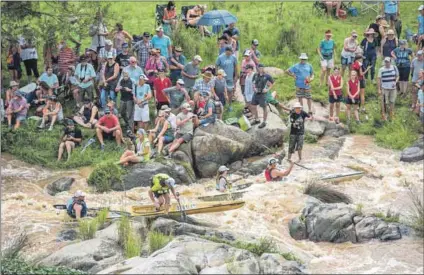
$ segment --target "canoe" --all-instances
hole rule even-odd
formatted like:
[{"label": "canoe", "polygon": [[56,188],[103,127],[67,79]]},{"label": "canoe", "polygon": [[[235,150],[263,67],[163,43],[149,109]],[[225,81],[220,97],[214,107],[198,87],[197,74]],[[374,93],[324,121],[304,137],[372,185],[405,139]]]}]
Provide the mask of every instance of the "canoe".
[{"label": "canoe", "polygon": [[355,172],[351,172],[335,174],[330,174],[319,178],[320,181],[337,182],[342,182],[346,181],[355,180],[362,178],[364,174],[364,172],[356,171]]},{"label": "canoe", "polygon": [[[198,203],[182,204],[183,209],[187,215],[196,214],[201,214],[219,212],[227,211],[237,209],[243,207],[245,203],[244,201],[232,201],[228,202],[202,202]],[[154,205],[143,205],[139,206],[132,206],[132,216],[156,217],[165,215],[164,211],[162,206],[161,211],[156,212]],[[181,215],[180,208],[177,203],[173,203],[169,210],[169,215]]]},{"label": "canoe", "polygon": [[225,201],[236,200],[242,198],[244,193],[248,192],[246,191],[240,191],[238,192],[232,192],[214,195],[204,196],[196,198],[203,201]]}]

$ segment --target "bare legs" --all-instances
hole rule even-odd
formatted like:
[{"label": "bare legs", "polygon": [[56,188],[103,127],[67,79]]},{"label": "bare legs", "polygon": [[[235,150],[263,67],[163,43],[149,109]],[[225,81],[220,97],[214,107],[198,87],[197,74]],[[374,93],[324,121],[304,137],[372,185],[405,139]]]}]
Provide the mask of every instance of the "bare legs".
[{"label": "bare legs", "polygon": [[67,160],[69,160],[70,159],[72,150],[75,148],[75,143],[71,141],[65,141],[60,144],[58,154],[58,161],[60,161],[64,152],[64,148],[66,147],[67,155]]}]

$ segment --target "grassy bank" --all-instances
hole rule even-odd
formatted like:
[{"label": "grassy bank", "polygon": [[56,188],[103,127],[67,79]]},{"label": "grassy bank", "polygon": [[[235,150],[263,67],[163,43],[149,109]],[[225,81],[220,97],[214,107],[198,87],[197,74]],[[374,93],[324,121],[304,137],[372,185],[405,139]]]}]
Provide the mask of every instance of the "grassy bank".
[{"label": "grassy bank", "polygon": [[[339,63],[341,49],[343,40],[354,29],[361,33],[375,17],[374,12],[345,20],[335,20],[317,16],[312,13],[312,2],[286,2],[282,3],[264,2],[225,2],[205,2],[209,9],[227,9],[238,17],[237,26],[241,31],[240,42],[242,50],[248,48],[252,39],[258,39],[260,44],[259,49],[262,53],[261,62],[268,66],[286,69],[298,61],[298,55],[302,52],[306,52],[310,58],[309,62],[313,65],[317,79],[312,83],[313,99],[326,104],[328,92],[325,88],[319,88],[319,60],[316,49],[326,29],[331,29],[337,46],[336,63]],[[77,148],[69,161],[56,162],[61,127],[57,126],[53,132],[40,132],[35,129],[35,123],[30,122],[26,127],[14,133],[9,133],[2,127],[2,149],[29,163],[39,164],[52,168],[66,169],[108,162],[116,161],[122,152],[113,142],[107,143],[105,152],[101,153],[98,148],[98,144],[93,144],[85,153],[80,154],[81,148]],[[366,89],[367,108],[369,120],[358,126],[352,125],[350,132],[375,136],[377,143],[385,148],[402,149],[414,142],[421,128],[416,117],[407,110],[409,100],[400,98],[397,102],[397,115],[395,121],[385,123],[381,121],[376,87],[369,82]],[[111,5],[105,19],[110,30],[116,22],[122,22],[125,30],[132,34],[140,34],[145,31],[153,32],[155,27],[154,14],[156,2],[122,2],[118,3],[102,3],[101,5]],[[204,61],[202,65],[214,64],[218,51],[215,42],[216,37],[203,39],[194,29],[187,29],[181,25],[178,34],[173,34],[174,45],[182,46],[185,54],[189,60],[195,53],[201,55]],[[281,101],[286,102],[294,98],[294,80],[286,75],[276,78],[275,88]],[[416,30],[416,12],[419,2],[401,2],[403,30],[409,29]],[[224,118],[238,116],[241,110],[240,104],[233,108],[234,112],[225,114]],[[83,129],[84,139],[94,136],[94,130]],[[194,2],[177,2],[177,10],[180,11],[181,6],[194,4]],[[84,37],[82,49],[90,46],[89,37]],[[41,47],[39,45],[39,68],[42,68]],[[49,5],[43,2],[42,8],[49,11]],[[71,2],[70,5],[79,5],[79,2]],[[277,10],[282,4],[282,13]],[[379,59],[376,69],[382,64]],[[342,121],[345,122],[345,115],[342,113]],[[6,78],[3,83],[9,83]],[[359,3],[355,3],[359,10]],[[24,84],[26,77],[22,78]]]}]

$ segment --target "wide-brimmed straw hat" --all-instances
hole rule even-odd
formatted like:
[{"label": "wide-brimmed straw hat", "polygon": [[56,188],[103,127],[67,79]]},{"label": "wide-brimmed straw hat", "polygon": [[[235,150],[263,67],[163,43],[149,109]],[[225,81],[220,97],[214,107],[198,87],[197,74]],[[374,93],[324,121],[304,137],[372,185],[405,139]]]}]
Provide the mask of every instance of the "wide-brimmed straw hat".
[{"label": "wide-brimmed straw hat", "polygon": [[210,79],[214,76],[213,75],[211,72],[207,71],[206,72],[202,74],[202,76]]}]

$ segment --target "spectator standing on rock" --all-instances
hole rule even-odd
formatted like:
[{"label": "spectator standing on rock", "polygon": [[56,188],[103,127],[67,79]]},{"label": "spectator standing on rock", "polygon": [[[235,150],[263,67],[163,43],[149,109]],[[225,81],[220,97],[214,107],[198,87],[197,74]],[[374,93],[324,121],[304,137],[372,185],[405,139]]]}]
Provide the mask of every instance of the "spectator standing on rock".
[{"label": "spectator standing on rock", "polygon": [[120,93],[121,97],[120,98],[120,114],[126,125],[126,128],[133,131],[134,124],[133,126],[134,110],[134,84],[130,77],[128,72],[123,72],[123,77],[118,83],[115,91]]},{"label": "spectator standing on rock", "polygon": [[238,79],[238,75],[239,75],[237,66],[238,62],[236,57],[233,54],[233,50],[230,46],[225,49],[225,53],[219,55],[216,61],[216,65],[218,69],[222,69],[226,72],[227,91],[229,99],[229,104],[231,105],[236,83]]},{"label": "spectator standing on rock", "polygon": [[287,73],[295,79],[296,92],[296,96],[303,107],[303,99],[305,98],[307,101],[309,114],[312,115],[312,99],[310,82],[314,80],[314,74],[312,66],[308,62],[307,64],[308,57],[305,53],[301,53],[300,57],[299,55],[300,62],[294,65],[286,71]]},{"label": "spectator standing on rock", "polygon": [[294,152],[297,151],[299,156],[298,162],[302,161],[302,153],[304,138],[304,124],[306,119],[311,118],[309,114],[302,110],[302,106],[299,102],[295,102],[294,107],[293,105],[293,110],[290,114],[289,118],[291,125],[288,153],[288,160],[291,161],[291,157]]},{"label": "spectator standing on rock", "polygon": [[[334,68],[335,50],[335,44],[334,40],[331,39],[332,35],[331,30],[327,30],[325,33],[325,39],[322,40],[318,49],[317,50],[321,60],[321,68],[320,83],[320,87],[324,84],[323,82],[328,80],[329,75],[332,68]],[[326,82],[328,85],[330,84]]]},{"label": "spectator standing on rock", "polygon": [[353,106],[355,119],[357,124],[360,124],[359,115],[358,108],[359,110],[360,96],[360,85],[358,77],[356,71],[351,71],[351,75],[350,78],[347,83],[347,90],[346,105],[347,109],[346,111],[348,124],[350,124],[351,118],[351,110],[353,104]]},{"label": "spectator standing on rock", "polygon": [[168,62],[170,70],[170,78],[172,82],[173,85],[175,85],[176,81],[182,77],[181,75],[181,71],[183,70],[186,63],[186,58],[182,53],[183,51],[181,47],[175,47],[173,54],[168,58]]},{"label": "spectator standing on rock", "polygon": [[95,52],[100,53],[100,49],[104,48],[105,46],[105,37],[109,34],[105,24],[103,22],[103,15],[101,11],[97,11],[95,21],[89,28],[89,35],[92,37],[91,48],[98,50]]},{"label": "spectator standing on rock", "polygon": [[341,53],[342,76],[343,78],[345,71],[347,67],[349,72],[351,70],[351,66],[354,60],[355,54],[357,52],[358,46],[358,40],[357,42],[358,35],[356,31],[351,31],[351,36],[347,38],[344,40],[343,49]]},{"label": "spectator standing on rock", "polygon": [[177,127],[178,129],[176,134],[175,139],[169,149],[169,153],[170,155],[178,149],[181,144],[190,142],[193,138],[194,125],[193,121],[196,116],[190,111],[192,111],[191,107],[188,103],[184,103],[181,107],[181,112],[177,116]]},{"label": "spectator standing on rock", "polygon": [[[270,75],[265,73],[264,68],[266,67],[262,64],[258,64],[258,72],[254,74],[252,81],[253,85],[253,95],[251,103],[251,110],[253,110],[254,121],[253,121],[252,125],[259,124],[258,128],[263,128],[266,126],[267,116],[268,115],[266,98],[268,93],[270,89],[273,85],[274,81]],[[257,106],[259,105],[263,111],[263,119],[262,123],[260,123]]]},{"label": "spectator standing on rock", "polygon": [[397,90],[396,89],[396,84],[399,79],[399,73],[397,67],[393,66],[389,57],[385,57],[384,62],[384,66],[379,70],[378,77],[378,92],[379,96],[382,96],[382,117],[383,121],[388,120],[386,115],[388,111],[391,121],[394,117],[394,110]]},{"label": "spectator standing on rock", "polygon": [[193,98],[193,93],[192,89],[199,74],[200,70],[199,65],[202,61],[202,58],[198,55],[197,55],[193,57],[193,61],[186,64],[182,72],[184,86],[187,90],[191,98]]},{"label": "spectator standing on rock", "polygon": [[417,89],[417,84],[419,84],[421,70],[424,70],[424,52],[421,50],[419,50],[416,55],[416,58],[413,59],[411,63],[411,67],[412,85],[413,85],[411,98],[412,100],[412,105],[411,107],[413,111],[415,108],[417,95],[418,87]]},{"label": "spectator standing on rock", "polygon": [[150,56],[150,51],[151,51],[153,47],[149,37],[151,37],[149,32],[144,32],[143,35],[143,39],[135,44],[133,50],[137,52],[138,56],[139,66],[143,69],[144,69],[148,60]]},{"label": "spectator standing on rock", "polygon": [[[392,51],[392,57],[396,64],[397,68],[399,72],[399,79],[400,95],[406,96],[407,92],[408,85],[411,66],[411,59],[413,56],[413,51],[409,48],[407,48],[407,40],[399,40],[399,47]],[[413,103],[415,98],[412,98]]]},{"label": "spectator standing on rock", "polygon": [[61,142],[59,146],[58,157],[57,161],[61,161],[65,149],[66,147],[67,154],[67,158],[68,162],[71,156],[71,153],[75,148],[76,147],[80,145],[82,141],[82,133],[80,129],[76,128],[75,129],[74,121],[70,120],[67,123],[65,130],[64,128],[64,133],[61,139]]},{"label": "spectator standing on rock", "polygon": [[86,97],[91,101],[95,100],[94,99],[94,81],[96,77],[96,73],[93,66],[87,62],[87,57],[83,55],[80,58],[80,62],[77,66],[75,70],[75,77],[77,81],[78,88],[74,90],[74,98],[76,101],[76,106],[79,108]]},{"label": "spectator standing on rock", "polygon": [[180,80],[177,80],[176,85],[172,87],[164,89],[163,91],[165,95],[168,99],[170,108],[172,109],[172,113],[177,114],[181,105],[184,101],[189,102],[190,98],[188,93],[184,87],[184,82],[182,79],[178,79]]},{"label": "spectator standing on rock", "polygon": [[241,63],[240,82],[241,89],[242,95],[244,95],[245,85],[245,80],[247,73],[247,71],[246,66],[249,65],[253,67],[253,71],[256,72],[256,67],[260,64],[256,64],[251,58],[252,54],[251,50],[247,49],[244,53],[243,55],[243,59]]},{"label": "spectator standing on rock", "polygon": [[[365,37],[362,41],[361,44],[364,54],[364,67],[371,67],[370,70],[370,74],[372,83],[375,84],[375,68],[377,57],[377,43],[375,37],[375,33],[374,29],[370,28],[364,33]],[[368,70],[364,75],[366,80],[367,78],[368,80]]]},{"label": "spectator standing on rock", "polygon": [[116,85],[118,81],[119,71],[119,67],[118,63],[115,62],[111,53],[109,53],[107,59],[107,61],[104,72],[103,77],[104,80],[103,87],[101,90],[101,105],[104,109],[108,100],[109,99],[115,102],[116,102],[116,96],[115,91]]},{"label": "spectator standing on rock", "polygon": [[257,39],[253,39],[255,40],[252,40],[251,47],[250,49],[246,49],[245,53],[248,50],[250,50],[250,59],[255,63],[255,67],[259,65],[261,56],[261,52],[258,49],[259,43]]},{"label": "spectator standing on rock", "polygon": [[171,80],[167,77],[166,76],[164,71],[159,69],[158,73],[158,77],[153,81],[153,91],[155,99],[156,105],[156,109],[157,111],[161,110],[161,107],[169,104],[169,100],[168,99],[163,91],[163,90],[168,88],[172,86]]},{"label": "spectator standing on rock", "polygon": [[[212,88],[211,87],[213,99],[214,98],[220,101],[222,105],[224,107],[229,100],[229,99],[227,91],[227,87],[225,77],[226,75],[224,70],[220,69],[219,71],[218,69],[217,76],[213,79]],[[219,119],[223,120],[222,119],[222,113],[219,114]]]},{"label": "spectator standing on rock", "polygon": [[152,95],[150,87],[147,83],[148,78],[144,75],[141,75],[138,82],[134,87],[134,100],[135,104],[134,115],[134,121],[138,123],[138,128],[142,128],[146,130],[147,127],[150,120],[149,111],[149,104],[148,106],[149,101],[152,97]]}]

